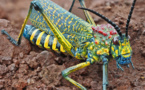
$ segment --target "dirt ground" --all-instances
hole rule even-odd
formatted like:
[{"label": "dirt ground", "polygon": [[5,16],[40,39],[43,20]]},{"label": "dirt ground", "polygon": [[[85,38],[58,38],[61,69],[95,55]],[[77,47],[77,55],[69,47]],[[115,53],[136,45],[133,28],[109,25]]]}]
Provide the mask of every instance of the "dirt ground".
[{"label": "dirt ground", "polygon": [[[0,90],[58,90],[80,90],[64,79],[61,75],[61,71],[64,69],[82,62],[76,59],[69,56],[65,56],[54,52],[43,50],[29,43],[26,39],[22,38],[22,42],[20,46],[15,46],[10,43],[5,36],[0,33]],[[133,51],[132,61],[133,61],[135,67],[134,71],[130,66],[129,70],[127,67],[123,67],[125,71],[123,72],[117,69],[115,60],[110,61],[109,66],[109,83],[108,90],[145,90],[145,0],[137,0],[137,1],[130,24],[129,29],[129,35],[131,36],[131,40],[130,40]],[[4,29],[9,32],[11,36],[17,39],[20,29],[27,14],[30,3],[33,0],[0,0],[0,30]],[[120,26],[121,30],[124,31],[126,22],[131,5],[133,0],[85,0],[88,8],[92,9],[99,12],[107,17],[113,21]],[[81,84],[85,86],[89,90],[102,90],[102,65],[95,62],[95,64],[71,74],[70,77],[77,81]],[[68,10],[71,4],[72,0],[52,0],[63,7]],[[85,19],[82,11],[77,9],[79,6],[78,0],[76,0],[75,6],[71,12],[84,19]],[[91,14],[97,25],[98,24],[106,24],[106,22],[95,15]],[[32,24],[29,21],[28,24]]]}]

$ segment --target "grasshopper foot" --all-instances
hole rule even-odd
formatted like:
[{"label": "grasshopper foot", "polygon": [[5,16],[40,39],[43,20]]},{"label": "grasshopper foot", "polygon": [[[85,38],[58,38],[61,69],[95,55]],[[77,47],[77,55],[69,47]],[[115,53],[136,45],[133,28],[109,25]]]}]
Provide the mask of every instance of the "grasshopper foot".
[{"label": "grasshopper foot", "polygon": [[5,30],[1,30],[1,33],[6,35],[8,40],[15,45],[18,46],[17,40],[16,42]]}]

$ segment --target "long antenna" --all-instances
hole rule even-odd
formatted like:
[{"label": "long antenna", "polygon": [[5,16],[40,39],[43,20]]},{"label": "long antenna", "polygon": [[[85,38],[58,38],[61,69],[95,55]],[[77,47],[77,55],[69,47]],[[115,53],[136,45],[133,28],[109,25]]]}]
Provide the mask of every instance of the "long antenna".
[{"label": "long antenna", "polygon": [[97,12],[87,8],[79,7],[79,9],[81,9],[89,11],[100,17],[106,21],[114,27],[120,36],[121,38],[122,36],[122,34],[119,27],[117,26],[119,25],[117,25],[106,17]]},{"label": "long antenna", "polygon": [[132,5],[131,8],[130,13],[129,13],[126,25],[126,37],[128,37],[128,28],[130,21],[133,11],[136,1],[137,0],[134,0]]}]

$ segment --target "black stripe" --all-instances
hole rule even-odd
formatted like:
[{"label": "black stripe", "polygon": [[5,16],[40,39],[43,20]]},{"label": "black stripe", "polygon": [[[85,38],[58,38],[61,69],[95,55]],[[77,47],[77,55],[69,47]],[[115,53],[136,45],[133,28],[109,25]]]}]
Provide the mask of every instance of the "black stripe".
[{"label": "black stripe", "polygon": [[32,35],[32,34],[36,29],[37,28],[33,27],[29,30],[28,34],[31,35]]},{"label": "black stripe", "polygon": [[[50,34],[48,45],[52,51],[52,47],[53,43],[55,37],[51,35]],[[39,35],[39,34],[43,31],[39,30],[35,33],[33,40],[32,41],[35,45],[37,40],[37,39]],[[45,40],[48,34],[44,33],[41,38],[40,44],[41,44],[44,49],[44,46]],[[59,42],[58,41],[57,39],[56,49],[57,48],[59,52],[60,50],[60,46],[61,46]],[[36,29],[37,28],[32,28],[29,32],[30,35],[32,35],[32,34]]]},{"label": "black stripe", "polygon": [[35,45],[37,40],[37,39],[39,35],[41,32],[39,29],[35,34],[33,40],[32,41]]},{"label": "black stripe", "polygon": [[44,49],[44,45],[47,34],[45,33],[44,33],[41,38],[40,44],[41,44]]},{"label": "black stripe", "polygon": [[59,52],[60,50],[60,44],[57,39],[56,49],[57,48]]},{"label": "black stripe", "polygon": [[52,51],[52,46],[54,38],[55,37],[51,36],[49,37],[49,41],[48,45]]}]

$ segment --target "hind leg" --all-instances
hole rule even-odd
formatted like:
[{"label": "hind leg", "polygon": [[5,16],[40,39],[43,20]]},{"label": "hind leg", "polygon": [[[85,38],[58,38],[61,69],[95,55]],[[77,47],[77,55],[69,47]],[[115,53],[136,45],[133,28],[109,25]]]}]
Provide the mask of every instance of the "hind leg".
[{"label": "hind leg", "polygon": [[1,31],[3,35],[4,34],[7,35],[7,36],[11,43],[12,43],[17,46],[20,45],[23,32],[24,32],[24,29],[29,18],[31,14],[32,10],[32,4],[31,4],[29,9],[28,14],[26,18],[27,19],[25,19],[19,34],[17,41],[15,40],[4,30]]}]

